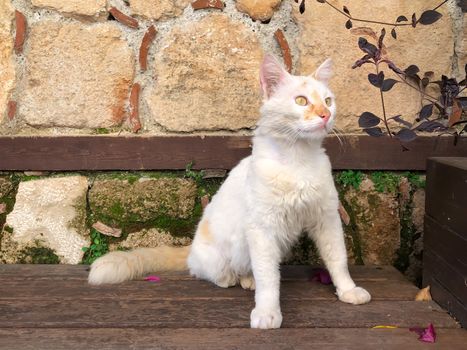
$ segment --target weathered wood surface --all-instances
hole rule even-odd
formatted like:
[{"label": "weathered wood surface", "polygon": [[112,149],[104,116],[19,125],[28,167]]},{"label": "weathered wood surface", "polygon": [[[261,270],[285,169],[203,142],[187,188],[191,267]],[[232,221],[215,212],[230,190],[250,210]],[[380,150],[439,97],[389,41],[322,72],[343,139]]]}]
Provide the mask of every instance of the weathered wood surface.
[{"label": "weathered wood surface", "polygon": [[[86,284],[87,266],[53,265],[0,265],[0,349],[188,349],[241,349],[423,349],[428,345],[417,341],[417,334],[408,331],[409,326],[423,327],[433,322],[438,332],[438,342],[430,347],[436,349],[462,349],[467,342],[467,334],[449,315],[433,302],[417,302],[412,301],[418,289],[405,280],[403,276],[392,267],[351,267],[351,273],[360,285],[367,287],[375,299],[367,305],[355,306],[336,301],[333,288],[309,281],[312,269],[308,267],[286,266],[282,268],[281,302],[284,319],[282,330],[262,331],[249,329],[249,315],[254,302],[253,292],[245,291],[238,287],[223,289],[188,276],[185,272],[173,273],[158,273],[162,280],[157,283],[131,281],[112,286],[90,286]],[[370,329],[378,325],[394,325],[399,329]]]},{"label": "weathered wood surface", "polygon": [[232,328],[219,328],[215,330],[208,328],[169,329],[159,328],[100,328],[94,329],[70,328],[66,329],[60,328],[39,329],[35,328],[20,328],[16,329],[0,329],[0,349],[38,350],[36,349],[73,350],[158,349],[226,349],[297,350],[308,350],[312,349],[327,350],[363,350],[367,349],[376,350],[460,350],[465,349],[466,331],[461,329],[441,329],[437,331],[438,341],[434,344],[429,344],[418,341],[415,334],[405,329],[328,328],[284,329],[268,331]]},{"label": "weathered wood surface", "polygon": [[[57,171],[100,170],[141,170],[184,169],[188,163],[194,162],[194,169],[216,168],[221,169],[231,169],[243,158],[251,154],[251,138],[246,136],[101,136],[0,136],[0,170],[34,170]],[[453,156],[462,157],[467,156],[467,138],[460,138],[455,146],[453,137],[433,137],[421,136],[404,146],[411,150],[403,152],[400,142],[394,138],[381,137],[377,138],[364,135],[342,135],[339,139],[333,135],[325,139],[324,145],[330,157],[334,169],[395,170],[425,170],[427,158],[437,156]]]}]

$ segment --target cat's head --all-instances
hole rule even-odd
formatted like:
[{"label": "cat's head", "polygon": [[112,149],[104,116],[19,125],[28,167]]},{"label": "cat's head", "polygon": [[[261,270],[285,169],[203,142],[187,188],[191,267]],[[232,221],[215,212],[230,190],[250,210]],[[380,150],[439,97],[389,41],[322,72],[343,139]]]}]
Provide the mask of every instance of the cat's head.
[{"label": "cat's head", "polygon": [[257,133],[282,138],[286,138],[292,141],[303,139],[312,139],[321,140],[332,129],[336,112],[335,99],[328,87],[328,83],[332,73],[332,63],[330,59],[325,60],[314,73],[308,76],[296,76],[289,74],[273,56],[266,55],[260,68],[260,80],[264,98],[263,105],[261,109],[261,117],[258,123]]}]

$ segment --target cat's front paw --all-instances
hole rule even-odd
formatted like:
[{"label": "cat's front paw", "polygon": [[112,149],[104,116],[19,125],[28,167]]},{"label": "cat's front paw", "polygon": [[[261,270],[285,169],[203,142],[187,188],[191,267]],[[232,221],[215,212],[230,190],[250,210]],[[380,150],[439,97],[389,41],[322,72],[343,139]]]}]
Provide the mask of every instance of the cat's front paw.
[{"label": "cat's front paw", "polygon": [[338,293],[339,300],[343,302],[350,303],[356,305],[368,303],[371,299],[371,295],[364,289],[360,287],[355,287],[342,293]]},{"label": "cat's front paw", "polygon": [[254,308],[251,313],[251,328],[267,329],[271,329],[280,328],[282,321],[282,315],[280,309],[262,309]]}]

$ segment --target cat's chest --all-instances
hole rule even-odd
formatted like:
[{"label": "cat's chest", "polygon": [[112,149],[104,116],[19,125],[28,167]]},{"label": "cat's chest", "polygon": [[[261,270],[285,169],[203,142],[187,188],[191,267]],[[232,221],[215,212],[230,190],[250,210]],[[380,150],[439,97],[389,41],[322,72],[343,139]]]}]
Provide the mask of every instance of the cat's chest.
[{"label": "cat's chest", "polygon": [[283,164],[273,161],[266,160],[258,164],[257,169],[257,173],[263,186],[263,191],[274,201],[288,205],[296,206],[311,205],[320,201],[325,200],[330,190],[333,185],[330,170],[312,166]]}]

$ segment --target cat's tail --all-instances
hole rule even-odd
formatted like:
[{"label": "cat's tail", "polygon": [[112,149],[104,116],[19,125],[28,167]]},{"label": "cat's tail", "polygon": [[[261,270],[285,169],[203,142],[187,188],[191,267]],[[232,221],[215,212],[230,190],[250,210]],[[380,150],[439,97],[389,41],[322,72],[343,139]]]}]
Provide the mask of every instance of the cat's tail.
[{"label": "cat's tail", "polygon": [[187,269],[187,259],[191,246],[177,247],[162,246],[154,248],[141,248],[126,252],[120,251],[111,252],[99,258],[91,265],[91,269],[88,278],[88,283],[95,285],[110,283],[118,283],[140,277],[146,273],[158,271],[178,271]]}]

